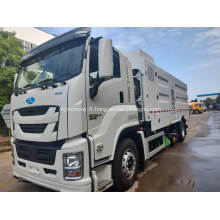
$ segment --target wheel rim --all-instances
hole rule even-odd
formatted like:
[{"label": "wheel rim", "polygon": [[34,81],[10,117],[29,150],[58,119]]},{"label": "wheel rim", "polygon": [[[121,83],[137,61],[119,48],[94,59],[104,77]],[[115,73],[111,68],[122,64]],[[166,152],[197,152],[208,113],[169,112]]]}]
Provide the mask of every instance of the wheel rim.
[{"label": "wheel rim", "polygon": [[136,158],[134,153],[133,150],[129,149],[127,149],[124,153],[122,159],[122,170],[123,176],[127,179],[131,179],[133,176],[135,172],[136,168]]},{"label": "wheel rim", "polygon": [[182,137],[186,136],[185,135],[185,130],[183,124],[182,126]]}]

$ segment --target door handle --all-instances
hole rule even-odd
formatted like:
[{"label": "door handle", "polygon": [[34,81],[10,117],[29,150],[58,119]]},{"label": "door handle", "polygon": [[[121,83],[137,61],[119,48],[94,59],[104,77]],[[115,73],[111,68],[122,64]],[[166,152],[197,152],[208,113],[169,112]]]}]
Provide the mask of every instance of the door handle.
[{"label": "door handle", "polygon": [[124,103],[124,96],[122,91],[120,91],[120,103]]}]

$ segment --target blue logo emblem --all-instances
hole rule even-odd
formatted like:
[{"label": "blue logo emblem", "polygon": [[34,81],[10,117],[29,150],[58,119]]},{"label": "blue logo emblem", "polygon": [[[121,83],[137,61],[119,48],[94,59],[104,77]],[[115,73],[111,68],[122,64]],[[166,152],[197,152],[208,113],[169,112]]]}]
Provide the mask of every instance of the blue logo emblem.
[{"label": "blue logo emblem", "polygon": [[30,97],[26,99],[26,103],[29,104],[31,104],[35,102],[35,98],[34,97]]}]

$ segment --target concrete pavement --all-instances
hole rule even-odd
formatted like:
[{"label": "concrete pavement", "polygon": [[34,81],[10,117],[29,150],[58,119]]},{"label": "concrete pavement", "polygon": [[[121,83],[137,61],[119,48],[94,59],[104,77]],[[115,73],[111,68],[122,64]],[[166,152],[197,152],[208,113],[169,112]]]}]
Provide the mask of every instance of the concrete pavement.
[{"label": "concrete pavement", "polygon": [[0,137],[0,153],[9,151],[11,149],[9,139],[8,137]]},{"label": "concrete pavement", "polygon": [[144,173],[140,174],[136,182],[130,191],[161,191],[159,192],[168,191],[174,192],[179,191],[179,192],[192,191],[200,191],[204,192],[209,191],[220,191],[220,112],[215,112],[205,113],[202,115],[193,115],[189,124],[188,136],[184,143],[179,143],[172,147],[167,148],[162,152],[158,154],[148,162],[148,166]]}]

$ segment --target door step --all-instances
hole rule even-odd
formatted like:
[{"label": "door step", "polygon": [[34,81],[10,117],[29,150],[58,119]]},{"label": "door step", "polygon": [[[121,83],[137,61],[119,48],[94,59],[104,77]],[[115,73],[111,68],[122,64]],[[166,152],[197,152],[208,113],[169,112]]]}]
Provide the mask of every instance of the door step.
[{"label": "door step", "polygon": [[113,180],[102,180],[98,182],[98,191],[102,192],[103,191],[111,187],[112,185],[113,187]]}]

